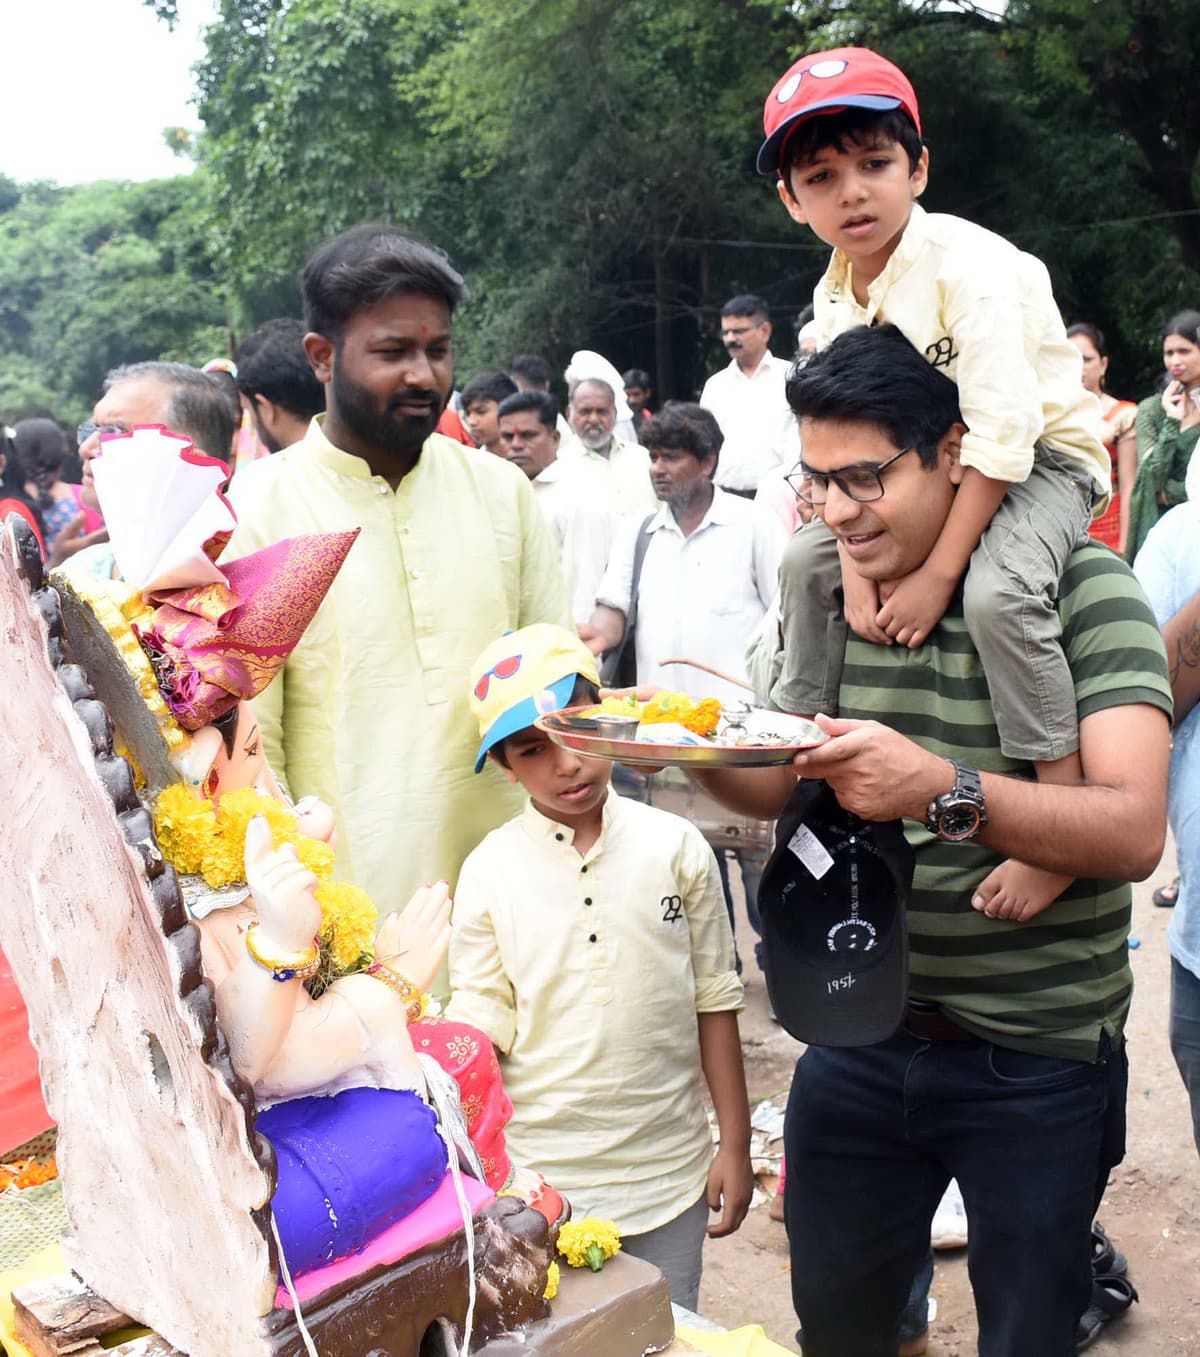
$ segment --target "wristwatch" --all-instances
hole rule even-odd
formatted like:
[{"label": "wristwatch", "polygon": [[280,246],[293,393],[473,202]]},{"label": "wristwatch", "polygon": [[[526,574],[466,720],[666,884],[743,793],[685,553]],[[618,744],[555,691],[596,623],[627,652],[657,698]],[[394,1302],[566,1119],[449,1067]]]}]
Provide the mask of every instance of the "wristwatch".
[{"label": "wristwatch", "polygon": [[928,806],[925,823],[930,832],[943,841],[962,842],[974,838],[987,823],[985,800],[980,776],[977,771],[961,764],[953,763],[955,771],[955,784],[952,790],[935,798]]}]

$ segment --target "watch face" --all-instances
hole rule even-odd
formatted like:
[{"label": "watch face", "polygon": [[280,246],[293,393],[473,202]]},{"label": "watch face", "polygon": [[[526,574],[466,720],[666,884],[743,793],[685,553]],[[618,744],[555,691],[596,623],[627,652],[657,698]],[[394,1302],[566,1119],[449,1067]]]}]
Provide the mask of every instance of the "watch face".
[{"label": "watch face", "polygon": [[941,810],[938,816],[938,837],[948,841],[961,841],[972,837],[980,829],[981,817],[979,808],[968,802],[958,802]]}]

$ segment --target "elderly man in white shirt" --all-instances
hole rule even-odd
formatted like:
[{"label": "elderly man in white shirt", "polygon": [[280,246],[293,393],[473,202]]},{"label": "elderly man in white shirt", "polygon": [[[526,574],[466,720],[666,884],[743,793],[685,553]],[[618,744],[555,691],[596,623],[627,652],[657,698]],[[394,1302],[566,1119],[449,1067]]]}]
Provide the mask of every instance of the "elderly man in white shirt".
[{"label": "elderly man in white shirt", "polygon": [[[648,519],[626,527],[618,539],[589,625],[579,627],[581,637],[596,654],[616,649],[625,638],[627,618],[634,615],[633,636],[637,682],[727,701],[748,699],[747,689],[683,665],[662,666],[659,661],[676,656],[696,660],[746,681],[745,652],[774,599],[786,531],[776,517],[759,506],[723,492],[714,482],[723,440],[719,425],[711,412],[691,403],[671,403],[643,422],[642,437],[649,450],[651,483],[662,507]],[[756,902],[763,861],[758,853],[737,850],[752,924],[757,917]]]},{"label": "elderly man in white shirt", "polygon": [[539,508],[548,522],[571,599],[573,619],[576,624],[589,622],[612,549],[617,522],[616,500],[607,470],[584,458],[559,458],[558,406],[553,397],[542,391],[526,390],[507,397],[498,407],[499,442],[505,456],[528,476]]},{"label": "elderly man in white shirt", "polygon": [[707,379],[699,403],[715,415],[725,438],[716,481],[721,488],[751,498],[765,476],[789,457],[794,461],[797,450],[794,418],[786,401],[784,389],[790,362],[771,353],[768,347],[772,331],[767,302],[754,294],[733,297],[722,309],[721,339],[732,360],[728,366]]},{"label": "elderly man in white shirt", "polygon": [[564,448],[562,460],[581,460],[607,471],[616,499],[618,511],[622,517],[641,516],[655,507],[657,498],[650,484],[648,456],[643,445],[623,441],[614,433],[617,422],[617,401],[614,389],[607,381],[597,378],[583,378],[572,386],[568,412],[569,422],[575,436],[573,449],[569,452]]}]

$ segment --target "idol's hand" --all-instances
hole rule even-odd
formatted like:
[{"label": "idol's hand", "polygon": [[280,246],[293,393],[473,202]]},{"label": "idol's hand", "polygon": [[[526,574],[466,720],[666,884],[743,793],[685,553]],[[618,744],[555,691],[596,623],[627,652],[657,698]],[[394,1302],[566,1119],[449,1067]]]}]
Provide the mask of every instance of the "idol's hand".
[{"label": "idol's hand", "polygon": [[276,851],[270,827],[263,816],[255,816],[247,827],[245,845],[246,880],[253,896],[260,929],[260,941],[264,951],[300,952],[311,946],[321,924],[321,909],[315,897],[318,880],[299,860],[293,845],[286,844]]},{"label": "idol's hand", "polygon": [[294,810],[300,832],[306,836],[326,843],[336,848],[335,816],[331,807],[316,797],[304,797],[294,805]]},{"label": "idol's hand", "polygon": [[376,960],[403,974],[423,991],[428,990],[448,949],[451,933],[451,902],[448,883],[441,881],[431,886],[425,886],[418,890],[403,911],[389,914],[379,928],[376,940]]}]

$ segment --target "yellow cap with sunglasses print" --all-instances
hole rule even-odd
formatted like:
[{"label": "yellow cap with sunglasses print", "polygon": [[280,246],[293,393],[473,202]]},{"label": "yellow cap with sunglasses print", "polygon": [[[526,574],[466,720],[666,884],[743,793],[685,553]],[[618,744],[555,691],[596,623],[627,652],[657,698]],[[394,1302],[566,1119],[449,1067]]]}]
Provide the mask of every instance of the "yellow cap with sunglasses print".
[{"label": "yellow cap with sunglasses print", "polygon": [[476,774],[482,769],[489,750],[504,739],[533,725],[538,717],[568,706],[578,676],[598,686],[600,682],[596,659],[577,637],[563,628],[539,622],[508,633],[489,645],[472,666],[471,710],[478,722],[482,739],[475,764]]}]

